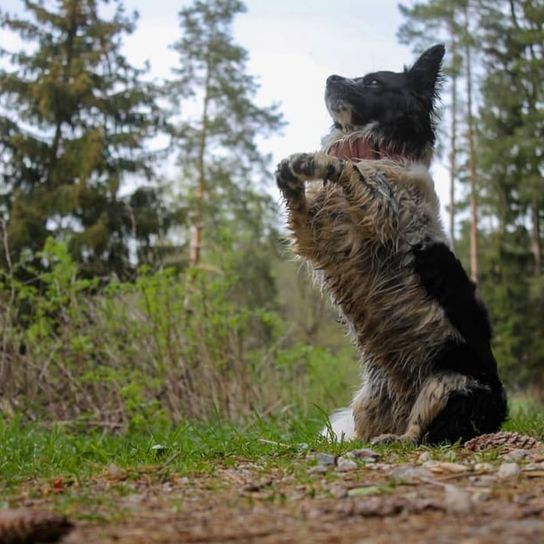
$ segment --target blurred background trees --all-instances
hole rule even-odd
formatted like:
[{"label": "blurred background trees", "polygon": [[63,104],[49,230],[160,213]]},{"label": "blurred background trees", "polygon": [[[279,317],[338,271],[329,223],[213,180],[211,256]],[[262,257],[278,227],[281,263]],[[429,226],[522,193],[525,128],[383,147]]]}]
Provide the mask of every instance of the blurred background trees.
[{"label": "blurred background trees", "polygon": [[179,12],[180,39],[171,45],[179,59],[164,87],[164,92],[171,106],[169,120],[170,135],[179,175],[176,182],[184,208],[188,210],[183,238],[188,249],[187,262],[190,267],[214,267],[233,277],[237,300],[267,307],[275,304],[276,295],[272,269],[277,256],[277,209],[268,188],[270,183],[270,158],[260,151],[257,140],[276,132],[283,124],[276,106],[260,107],[254,102],[258,86],[253,76],[247,73],[247,51],[233,41],[232,20],[246,9],[239,0],[196,0],[193,5]]},{"label": "blurred background trees", "polygon": [[[478,279],[482,295],[489,307],[494,327],[496,355],[510,384],[542,391],[544,376],[544,349],[543,336],[544,314],[542,252],[544,209],[544,152],[542,148],[544,127],[544,3],[525,0],[465,0],[455,1],[429,0],[400,7],[406,21],[399,31],[400,39],[420,50],[427,43],[442,40],[458,53],[458,59],[450,57],[458,77],[446,79],[447,96],[452,96],[445,104],[445,119],[451,119],[448,128],[449,152],[460,158],[450,179],[460,190],[450,212],[462,211],[455,216],[456,250]],[[454,100],[456,84],[464,84],[464,103]],[[475,91],[476,106],[471,113],[469,83]],[[468,70],[468,60],[473,62],[475,70]],[[468,206],[471,213],[461,213]],[[448,73],[452,73],[452,66],[447,66]]]},{"label": "blurred background trees", "polygon": [[128,193],[122,193],[122,185],[130,174],[151,175],[152,162],[145,142],[156,133],[159,121],[154,88],[142,81],[143,70],[131,66],[122,53],[123,37],[134,30],[136,16],[127,16],[119,2],[111,18],[99,17],[99,2],[92,0],[65,0],[46,4],[25,0],[25,18],[16,18],[3,13],[0,24],[18,35],[25,45],[18,51],[0,50],[11,66],[0,71],[0,111],[2,162],[0,173],[2,210],[9,248],[3,247],[2,261],[16,262],[22,261],[35,267],[40,266],[38,255],[49,235],[66,241],[74,258],[80,266],[80,273],[89,277],[117,275],[123,278],[129,276],[135,264],[130,259],[130,250],[149,242],[149,237],[160,229],[160,206],[153,208],[154,217],[149,217],[154,190],[135,189]]},{"label": "blurred background trees", "polygon": [[[284,249],[269,157],[261,151],[262,139],[277,134],[283,123],[278,107],[257,105],[258,82],[247,70],[248,52],[233,40],[232,24],[246,9],[240,0],[195,0],[178,13],[179,36],[171,46],[178,60],[166,81],[151,82],[146,67],[131,66],[123,52],[124,40],[136,29],[138,15],[127,13],[121,0],[23,0],[24,9],[18,17],[0,11],[0,26],[20,38],[21,48],[0,50],[0,329],[0,413],[25,411],[29,417],[59,419],[115,428],[158,419],[210,418],[219,413],[233,420],[297,405],[309,410],[314,402],[326,410],[348,401],[357,379],[356,358],[327,304]],[[447,45],[440,146],[450,173],[449,232],[456,251],[479,284],[493,318],[496,355],[511,388],[530,388],[540,397],[544,387],[544,277],[542,247],[544,212],[544,88],[544,4],[526,0],[429,0],[402,3],[399,39],[418,51],[441,40]]]}]

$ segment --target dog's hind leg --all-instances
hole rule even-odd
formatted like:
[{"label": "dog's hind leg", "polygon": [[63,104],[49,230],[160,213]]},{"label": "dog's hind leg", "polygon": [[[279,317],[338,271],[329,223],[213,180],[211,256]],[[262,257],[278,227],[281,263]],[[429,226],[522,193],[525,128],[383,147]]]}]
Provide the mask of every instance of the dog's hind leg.
[{"label": "dog's hind leg", "polygon": [[443,372],[443,373],[431,375],[423,384],[410,413],[405,431],[401,435],[389,434],[383,434],[374,438],[371,443],[375,444],[397,442],[404,442],[418,444],[422,442],[429,428],[433,422],[446,406],[451,395],[460,392],[465,392],[472,381],[466,376],[453,372]]},{"label": "dog's hind leg", "polygon": [[393,416],[393,402],[382,382],[378,379],[370,379],[364,383],[360,390],[356,394],[352,403],[353,416],[356,436],[364,440],[369,440],[373,437],[382,433],[390,433],[396,431],[395,424],[395,419]]}]

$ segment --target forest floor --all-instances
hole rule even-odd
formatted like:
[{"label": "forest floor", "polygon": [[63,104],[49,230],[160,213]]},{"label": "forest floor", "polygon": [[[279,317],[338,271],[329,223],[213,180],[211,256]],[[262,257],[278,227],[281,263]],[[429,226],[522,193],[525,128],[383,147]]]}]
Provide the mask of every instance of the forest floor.
[{"label": "forest floor", "polygon": [[[68,517],[74,527],[62,540],[65,544],[246,543],[404,543],[509,543],[544,542],[544,449],[540,446],[492,448],[476,453],[458,445],[437,448],[390,446],[369,449],[359,442],[336,444],[317,439],[312,443],[278,439],[261,428],[241,433],[220,427],[187,445],[196,430],[186,428],[176,433],[147,439],[103,437],[66,437],[60,432],[47,434],[34,430],[23,435],[24,425],[0,426],[3,451],[0,456],[0,508],[27,512],[49,511]],[[542,438],[542,420],[529,425],[519,423],[516,430]],[[6,451],[13,447],[19,432],[19,451]],[[517,421],[510,421],[507,428],[514,430]],[[0,543],[3,534],[0,509]]]}]

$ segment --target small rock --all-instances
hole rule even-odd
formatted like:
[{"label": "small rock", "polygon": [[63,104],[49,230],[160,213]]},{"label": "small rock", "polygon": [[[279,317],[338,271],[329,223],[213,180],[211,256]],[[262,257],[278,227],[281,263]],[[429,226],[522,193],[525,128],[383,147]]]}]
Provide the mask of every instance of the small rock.
[{"label": "small rock", "polygon": [[347,460],[345,459],[354,460],[355,458],[355,454],[354,456],[353,452],[350,451],[343,454],[343,455],[337,458],[337,463],[341,461],[342,460]]},{"label": "small rock", "polygon": [[146,499],[146,495],[144,494],[132,494],[127,496],[123,498],[123,500],[129,503],[141,503],[145,501]]},{"label": "small rock", "polygon": [[320,509],[316,508],[311,508],[305,512],[305,515],[308,520],[312,520],[321,518],[323,516],[323,512]]},{"label": "small rock", "polygon": [[340,462],[349,460],[350,461],[354,461],[355,459],[354,455],[350,452],[347,452],[347,453],[337,458],[337,464],[341,463]]},{"label": "small rock", "polygon": [[338,485],[334,485],[330,487],[330,492],[334,497],[339,499],[344,498],[348,496],[348,491],[345,487]]},{"label": "small rock", "polygon": [[489,487],[494,485],[497,483],[497,479],[495,475],[484,475],[480,476],[469,476],[469,483],[475,487]]},{"label": "small rock", "polygon": [[428,461],[423,464],[423,467],[429,470],[434,473],[442,473],[459,474],[470,471],[470,467],[458,463],[446,462],[432,461]]},{"label": "small rock", "polygon": [[[536,519],[519,520],[513,520],[509,522],[507,526],[504,527],[510,535],[515,535],[519,540],[519,537],[526,537],[526,541],[538,541],[538,535],[541,535],[544,530],[544,522],[540,519]],[[488,533],[489,529],[487,529]]]},{"label": "small rock", "polygon": [[336,456],[330,454],[324,453],[318,453],[316,454],[315,455],[315,461],[316,461],[318,465],[325,466],[334,466],[336,463]]},{"label": "small rock", "polygon": [[525,449],[515,449],[502,456],[503,460],[514,462],[518,462],[524,459],[525,459],[531,455],[531,452]]},{"label": "small rock", "polygon": [[411,465],[405,464],[406,465],[401,465],[396,468],[391,472],[391,476],[393,479],[403,483],[415,483],[419,481],[428,479],[432,479],[432,475],[427,469],[420,467],[416,467]]},{"label": "small rock", "polygon": [[357,463],[349,459],[344,459],[340,458],[337,465],[336,470],[339,472],[349,472],[357,469],[358,467]]},{"label": "small rock", "polygon": [[308,469],[307,473],[310,474],[324,474],[328,472],[328,470],[327,466],[323,465],[317,465]]},{"label": "small rock", "polygon": [[502,480],[517,478],[521,475],[521,469],[517,463],[503,463],[500,467],[497,473],[497,477]]},{"label": "small rock", "polygon": [[367,467],[371,470],[374,470],[388,472],[392,470],[392,469],[397,467],[394,465],[387,463],[382,463],[378,462],[378,463],[371,464]]},{"label": "small rock", "polygon": [[425,463],[432,460],[430,452],[426,451],[424,452],[423,452],[419,455],[418,460],[419,463]]},{"label": "small rock", "polygon": [[381,459],[381,455],[373,450],[366,448],[357,449],[350,452],[355,458],[364,460],[367,463],[373,463],[377,462]]},{"label": "small rock", "polygon": [[468,514],[471,510],[473,506],[471,495],[465,490],[457,486],[451,485],[445,485],[445,492],[444,503],[448,513],[459,514]]},{"label": "small rock", "polygon": [[115,464],[111,463],[108,467],[108,475],[110,479],[117,480],[121,480],[126,478],[126,474],[124,470],[123,470]]},{"label": "small rock", "polygon": [[539,471],[544,470],[544,463],[538,462],[540,463],[529,463],[524,466],[523,467],[523,471],[529,471],[527,472],[535,471]]},{"label": "small rock", "polygon": [[489,488],[485,488],[475,491],[472,495],[472,500],[475,502],[482,502],[486,501],[490,499],[492,495],[491,489]]},{"label": "small rock", "polygon": [[306,496],[306,493],[302,491],[295,491],[295,492],[287,494],[287,500],[292,502],[297,501],[303,500]]},{"label": "small rock", "polygon": [[494,468],[492,464],[490,463],[476,463],[474,466],[474,470],[481,473],[490,473],[494,472]]}]

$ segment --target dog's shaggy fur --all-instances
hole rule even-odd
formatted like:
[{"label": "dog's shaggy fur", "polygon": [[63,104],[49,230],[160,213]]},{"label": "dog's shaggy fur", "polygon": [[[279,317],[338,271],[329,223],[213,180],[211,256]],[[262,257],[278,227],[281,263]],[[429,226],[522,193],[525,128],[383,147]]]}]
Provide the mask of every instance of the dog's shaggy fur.
[{"label": "dog's shaggy fur", "polygon": [[292,155],[279,164],[275,177],[285,200],[296,254],[310,262],[318,278],[333,299],[360,352],[363,364],[363,385],[355,396],[351,408],[331,418],[334,435],[383,442],[397,440],[434,443],[469,439],[477,434],[497,431],[506,416],[506,398],[490,347],[491,332],[487,314],[462,266],[450,250],[439,217],[439,204],[428,169],[435,139],[434,108],[444,48],[438,45],[425,52],[411,68],[400,73],[378,72],[354,80],[331,75],[327,81],[326,102],[335,124],[320,153]]}]

